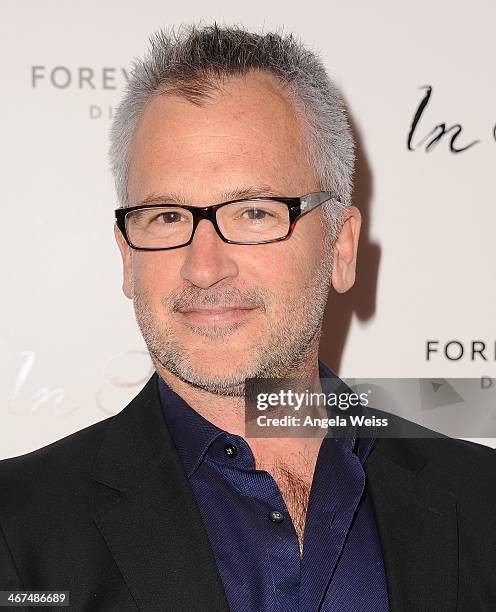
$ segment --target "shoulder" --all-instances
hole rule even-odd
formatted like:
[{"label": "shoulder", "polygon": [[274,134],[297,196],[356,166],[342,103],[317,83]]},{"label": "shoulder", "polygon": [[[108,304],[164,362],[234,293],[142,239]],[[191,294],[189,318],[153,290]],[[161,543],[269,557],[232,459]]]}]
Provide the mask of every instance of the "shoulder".
[{"label": "shoulder", "polygon": [[[58,501],[64,507],[92,503],[98,491],[98,483],[93,477],[96,466],[103,453],[110,464],[118,464],[118,470],[125,471],[128,466],[140,459],[146,462],[148,456],[146,452],[156,437],[160,439],[163,434],[159,426],[163,424],[157,389],[157,378],[154,374],[139,393],[120,412],[32,452],[0,461],[0,520],[10,513],[26,513],[28,508],[33,508],[32,512],[42,508],[55,508]],[[133,455],[138,448],[136,442],[139,438],[141,456],[137,458]],[[105,446],[111,439],[110,451],[105,455]]]},{"label": "shoulder", "polygon": [[432,438],[428,439],[412,440],[411,445],[429,459],[425,469],[428,469],[442,477],[451,483],[466,486],[477,484],[489,486],[493,489],[496,476],[496,452],[492,448],[472,442],[449,438]]},{"label": "shoulder", "polygon": [[422,479],[436,480],[445,488],[457,493],[469,490],[486,491],[496,502],[496,488],[494,484],[496,477],[496,450],[485,445],[449,437],[401,417],[375,409],[367,409],[375,417],[387,417],[388,426],[383,435],[377,427],[374,435],[379,435],[372,453],[385,459],[385,466],[389,461]]},{"label": "shoulder", "polygon": [[418,478],[436,483],[459,499],[468,497],[473,500],[477,498],[486,502],[496,503],[496,453],[494,449],[477,443],[445,437],[428,437],[404,438],[376,440],[376,451],[401,467],[416,473]]},{"label": "shoulder", "polygon": [[57,493],[66,494],[69,486],[74,491],[83,481],[87,482],[96,456],[109,425],[116,417],[112,416],[29,453],[6,459],[0,460],[0,496],[3,508],[12,504],[20,503],[29,496],[29,501],[34,502],[42,497],[55,497]]}]

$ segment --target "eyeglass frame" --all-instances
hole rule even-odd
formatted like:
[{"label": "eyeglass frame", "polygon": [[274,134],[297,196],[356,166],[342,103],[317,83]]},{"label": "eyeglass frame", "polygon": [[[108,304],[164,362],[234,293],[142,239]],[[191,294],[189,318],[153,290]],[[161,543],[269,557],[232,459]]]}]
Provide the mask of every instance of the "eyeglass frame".
[{"label": "eyeglass frame", "polygon": [[[330,190],[309,193],[300,197],[284,197],[274,196],[245,198],[232,200],[213,205],[202,207],[172,203],[148,204],[141,204],[129,207],[122,207],[114,210],[116,223],[128,246],[134,250],[143,251],[153,251],[170,250],[187,246],[192,243],[198,223],[203,219],[210,220],[216,232],[223,241],[230,244],[247,245],[265,244],[287,240],[291,237],[297,220],[317,207],[332,199],[342,204],[342,200],[337,192]],[[227,205],[242,202],[250,202],[253,201],[277,201],[287,205],[289,216],[289,228],[286,235],[278,238],[263,241],[251,242],[240,242],[227,239],[222,233],[217,223],[216,211]],[[125,219],[128,213],[138,210],[169,207],[186,209],[191,212],[193,219],[193,225],[190,239],[185,243],[171,247],[137,247],[132,244],[127,233]]]}]

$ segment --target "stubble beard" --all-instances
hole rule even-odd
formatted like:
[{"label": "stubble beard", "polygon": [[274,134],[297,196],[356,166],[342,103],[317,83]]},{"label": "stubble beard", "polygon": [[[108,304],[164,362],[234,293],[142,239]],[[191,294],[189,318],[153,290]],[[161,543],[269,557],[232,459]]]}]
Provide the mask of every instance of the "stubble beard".
[{"label": "stubble beard", "polygon": [[[158,323],[153,313],[147,291],[137,291],[133,281],[133,302],[136,319],[153,361],[183,381],[195,387],[217,395],[239,397],[244,395],[245,379],[250,378],[285,378],[296,373],[320,339],[325,308],[328,299],[330,271],[332,267],[332,244],[327,240],[324,249],[324,256],[311,284],[292,299],[281,300],[262,287],[249,290],[241,290],[233,286],[209,291],[190,285],[179,292],[163,299],[164,310],[170,315]],[[237,371],[229,375],[204,373],[194,366],[191,358],[197,350],[202,350],[207,343],[220,351],[229,341],[229,337],[245,322],[237,322],[217,327],[188,325],[189,331],[198,336],[203,347],[187,346],[178,337],[170,322],[172,317],[178,317],[177,308],[192,305],[208,306],[219,304],[252,305],[260,309],[260,317],[277,311],[277,315],[268,319],[265,332],[253,335],[246,349],[247,360],[238,367]]]}]

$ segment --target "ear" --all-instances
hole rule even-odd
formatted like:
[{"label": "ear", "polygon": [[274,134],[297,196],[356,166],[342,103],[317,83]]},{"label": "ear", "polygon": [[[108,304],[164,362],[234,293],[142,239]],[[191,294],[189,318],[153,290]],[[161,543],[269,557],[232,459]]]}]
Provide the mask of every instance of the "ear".
[{"label": "ear", "polygon": [[116,223],[114,225],[114,235],[122,257],[123,265],[123,283],[122,287],[124,293],[129,299],[133,299],[133,285],[132,278],[133,274],[132,269],[132,262],[131,249],[126,242]]},{"label": "ear", "polygon": [[353,285],[355,281],[355,277],[358,245],[361,223],[361,215],[359,211],[356,207],[352,206],[346,209],[344,213],[344,222],[340,232],[334,244],[334,259],[331,282],[335,290],[339,293],[343,293],[349,290]]}]

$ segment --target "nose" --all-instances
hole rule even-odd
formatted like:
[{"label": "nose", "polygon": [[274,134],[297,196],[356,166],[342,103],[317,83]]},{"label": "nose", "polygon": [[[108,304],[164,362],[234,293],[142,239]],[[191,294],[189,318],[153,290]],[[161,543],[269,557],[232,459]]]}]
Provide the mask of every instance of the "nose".
[{"label": "nose", "polygon": [[202,218],[197,227],[192,242],[184,248],[187,253],[181,269],[181,277],[199,287],[206,289],[225,279],[234,278],[238,275],[238,267],[234,257],[235,246],[224,242],[217,233],[212,223],[208,220]]}]

